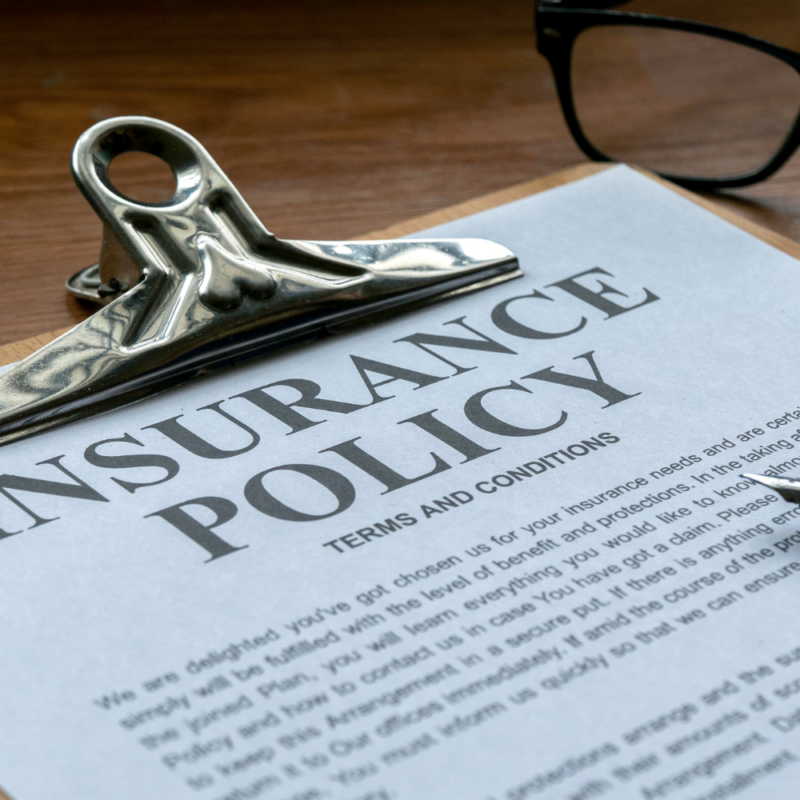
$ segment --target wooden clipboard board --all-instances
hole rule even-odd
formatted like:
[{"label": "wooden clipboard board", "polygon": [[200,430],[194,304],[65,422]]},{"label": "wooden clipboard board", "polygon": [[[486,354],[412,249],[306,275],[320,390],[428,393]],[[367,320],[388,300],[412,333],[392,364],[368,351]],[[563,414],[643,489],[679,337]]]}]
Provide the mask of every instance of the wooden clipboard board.
[{"label": "wooden clipboard board", "polygon": [[[396,224],[356,238],[363,239],[384,239],[401,237],[458,219],[582,179],[611,168],[612,164],[582,164],[548,176],[530,181]],[[789,255],[800,260],[800,244],[738,215],[709,200],[661,179],[652,173],[638,169],[644,175]],[[0,346],[0,366],[15,362],[38,350],[69,329],[62,329],[5,345]],[[13,800],[8,796],[0,789],[0,800]],[[16,800],[27,800],[23,797]]]}]

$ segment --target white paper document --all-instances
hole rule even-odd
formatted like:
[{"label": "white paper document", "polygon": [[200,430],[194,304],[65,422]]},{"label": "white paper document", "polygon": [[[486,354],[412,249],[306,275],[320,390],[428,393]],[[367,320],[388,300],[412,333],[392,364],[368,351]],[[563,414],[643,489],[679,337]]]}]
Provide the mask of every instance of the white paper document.
[{"label": "white paper document", "polygon": [[0,785],[15,800],[540,800],[722,800],[726,798],[797,800],[800,772],[800,508],[739,477],[744,472],[800,474],[800,388],[794,346],[800,339],[800,264],[650,179],[622,167],[427,231],[425,237],[486,237],[517,253],[525,278],[237,368],[131,406],[0,449]]}]

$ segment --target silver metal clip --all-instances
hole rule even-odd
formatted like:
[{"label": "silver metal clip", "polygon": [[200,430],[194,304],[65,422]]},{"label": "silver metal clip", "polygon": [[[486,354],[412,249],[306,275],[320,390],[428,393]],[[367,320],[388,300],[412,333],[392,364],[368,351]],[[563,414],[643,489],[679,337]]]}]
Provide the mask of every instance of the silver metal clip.
[{"label": "silver metal clip", "polygon": [[[140,117],[110,119],[87,130],[76,143],[71,164],[75,181],[104,224],[100,263],[73,276],[66,285],[74,294],[104,305],[90,318],[0,375],[0,445],[140,399],[190,378],[358,322],[375,321],[392,313],[521,276],[515,256],[505,247],[482,239],[330,242],[280,240],[268,232],[205,149],[184,131],[161,121]],[[121,194],[110,181],[108,169],[113,158],[131,150],[159,156],[170,166],[178,185],[172,197],[161,203],[137,202]]]}]

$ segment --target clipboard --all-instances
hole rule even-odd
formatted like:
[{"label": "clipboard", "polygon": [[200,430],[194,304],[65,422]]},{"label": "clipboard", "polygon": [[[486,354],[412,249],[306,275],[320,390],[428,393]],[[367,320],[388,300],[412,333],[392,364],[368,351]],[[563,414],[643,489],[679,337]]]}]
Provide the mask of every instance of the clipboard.
[{"label": "clipboard", "polygon": [[[522,183],[508,188],[396,224],[387,228],[374,231],[359,238],[364,241],[389,239],[410,235],[434,226],[459,219],[592,176],[614,166],[606,164],[582,164],[554,174]],[[638,170],[642,174],[783,252],[800,260],[800,244],[746,219],[718,205],[712,201],[676,186],[644,170]],[[7,365],[18,361],[38,351],[69,329],[47,332],[37,336],[0,346],[0,365]],[[0,787],[0,800],[12,800],[11,796],[6,795]]]}]

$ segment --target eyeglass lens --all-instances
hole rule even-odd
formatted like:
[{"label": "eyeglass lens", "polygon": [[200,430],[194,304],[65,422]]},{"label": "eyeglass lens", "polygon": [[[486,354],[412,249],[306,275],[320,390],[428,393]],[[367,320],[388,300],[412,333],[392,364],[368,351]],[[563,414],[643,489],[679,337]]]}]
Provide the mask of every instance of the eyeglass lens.
[{"label": "eyeglass lens", "polygon": [[599,150],[613,160],[634,163],[666,174],[703,178],[731,177],[750,173],[765,165],[780,149],[800,112],[800,75],[785,62],[750,47],[694,33],[668,29],[631,26],[599,26],[580,32],[575,42],[572,60],[572,85],[576,114],[587,139]]}]

